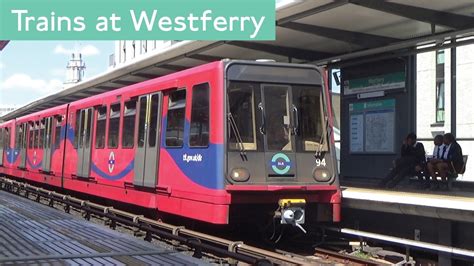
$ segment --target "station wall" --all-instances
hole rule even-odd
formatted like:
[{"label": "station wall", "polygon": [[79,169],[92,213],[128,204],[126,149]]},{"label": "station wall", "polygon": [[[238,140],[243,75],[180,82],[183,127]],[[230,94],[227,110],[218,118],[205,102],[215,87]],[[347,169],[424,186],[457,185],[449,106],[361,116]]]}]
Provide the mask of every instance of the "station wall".
[{"label": "station wall", "polygon": [[[454,133],[463,150],[463,154],[469,156],[465,174],[458,177],[457,181],[467,181],[474,182],[474,44],[417,54],[411,66],[407,65],[407,70],[414,73],[412,84],[408,83],[405,93],[391,93],[397,100],[397,112],[402,112],[397,119],[402,127],[398,129],[396,146],[398,150],[404,136],[411,131],[416,132],[420,141],[424,144],[427,155],[431,155],[434,147],[433,140],[434,136],[450,132]],[[331,84],[336,130],[336,141],[340,150],[340,172],[343,177],[359,177],[380,178],[386,174],[392,160],[400,154],[397,149],[397,155],[350,155],[349,122],[349,104],[357,102],[357,98],[345,96],[343,88],[344,77],[342,73],[340,85],[336,85],[333,73],[339,72],[344,73],[344,66],[340,69],[331,69]],[[371,65],[380,66],[379,62],[372,62]],[[410,113],[404,112],[411,109]],[[389,98],[387,94],[384,98]],[[370,163],[366,165],[368,159]]]}]

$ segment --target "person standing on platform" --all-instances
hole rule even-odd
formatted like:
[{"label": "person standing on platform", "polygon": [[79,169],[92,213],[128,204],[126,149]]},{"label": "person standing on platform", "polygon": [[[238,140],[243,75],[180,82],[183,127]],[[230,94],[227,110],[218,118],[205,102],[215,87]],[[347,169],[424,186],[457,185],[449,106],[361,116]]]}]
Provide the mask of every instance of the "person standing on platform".
[{"label": "person standing on platform", "polygon": [[393,188],[405,177],[420,171],[422,170],[426,162],[425,151],[424,146],[421,142],[417,142],[417,138],[415,133],[409,133],[405,139],[401,147],[401,157],[395,160],[394,166],[383,180],[379,184],[380,187]]}]

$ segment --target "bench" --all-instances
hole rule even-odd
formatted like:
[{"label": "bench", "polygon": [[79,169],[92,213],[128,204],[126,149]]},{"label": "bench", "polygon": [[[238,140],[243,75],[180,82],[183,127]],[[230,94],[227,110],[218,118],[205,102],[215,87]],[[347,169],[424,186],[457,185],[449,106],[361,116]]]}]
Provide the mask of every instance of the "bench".
[{"label": "bench", "polygon": [[463,165],[460,171],[458,172],[457,173],[453,163],[451,161],[452,170],[453,168],[454,172],[449,172],[447,176],[448,180],[448,190],[451,190],[453,181],[460,175],[463,175],[465,172],[467,165],[467,163],[468,155],[463,155]]},{"label": "bench", "polygon": [[[463,155],[463,166],[459,172],[456,172],[453,163],[451,162],[452,169],[454,169],[454,172],[448,172],[447,176],[448,182],[448,190],[452,189],[452,184],[457,177],[464,174],[467,166],[468,155]],[[426,180],[428,174],[426,170],[424,169],[421,171],[413,174],[413,177],[410,178],[410,183],[415,181],[420,182],[418,181]],[[439,177],[438,175],[437,178]]]}]

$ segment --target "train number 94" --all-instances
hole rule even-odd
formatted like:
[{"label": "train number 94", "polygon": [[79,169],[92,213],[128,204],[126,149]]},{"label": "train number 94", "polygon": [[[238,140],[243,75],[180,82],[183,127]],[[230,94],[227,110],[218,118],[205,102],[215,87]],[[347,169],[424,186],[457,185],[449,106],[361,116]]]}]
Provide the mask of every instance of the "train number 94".
[{"label": "train number 94", "polygon": [[326,162],[324,157],[321,161],[321,159],[317,159],[315,160],[316,166],[317,167],[321,167],[321,166],[325,167],[326,166]]}]

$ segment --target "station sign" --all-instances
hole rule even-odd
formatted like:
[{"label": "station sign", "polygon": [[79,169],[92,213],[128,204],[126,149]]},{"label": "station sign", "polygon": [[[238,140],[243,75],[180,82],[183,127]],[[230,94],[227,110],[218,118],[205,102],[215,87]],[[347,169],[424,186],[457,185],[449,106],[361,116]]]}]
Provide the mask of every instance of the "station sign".
[{"label": "station sign", "polygon": [[372,92],[377,91],[382,91],[396,89],[405,88],[406,77],[404,70],[399,72],[394,72],[386,74],[355,79],[344,80],[344,94],[347,95],[362,93]]}]

